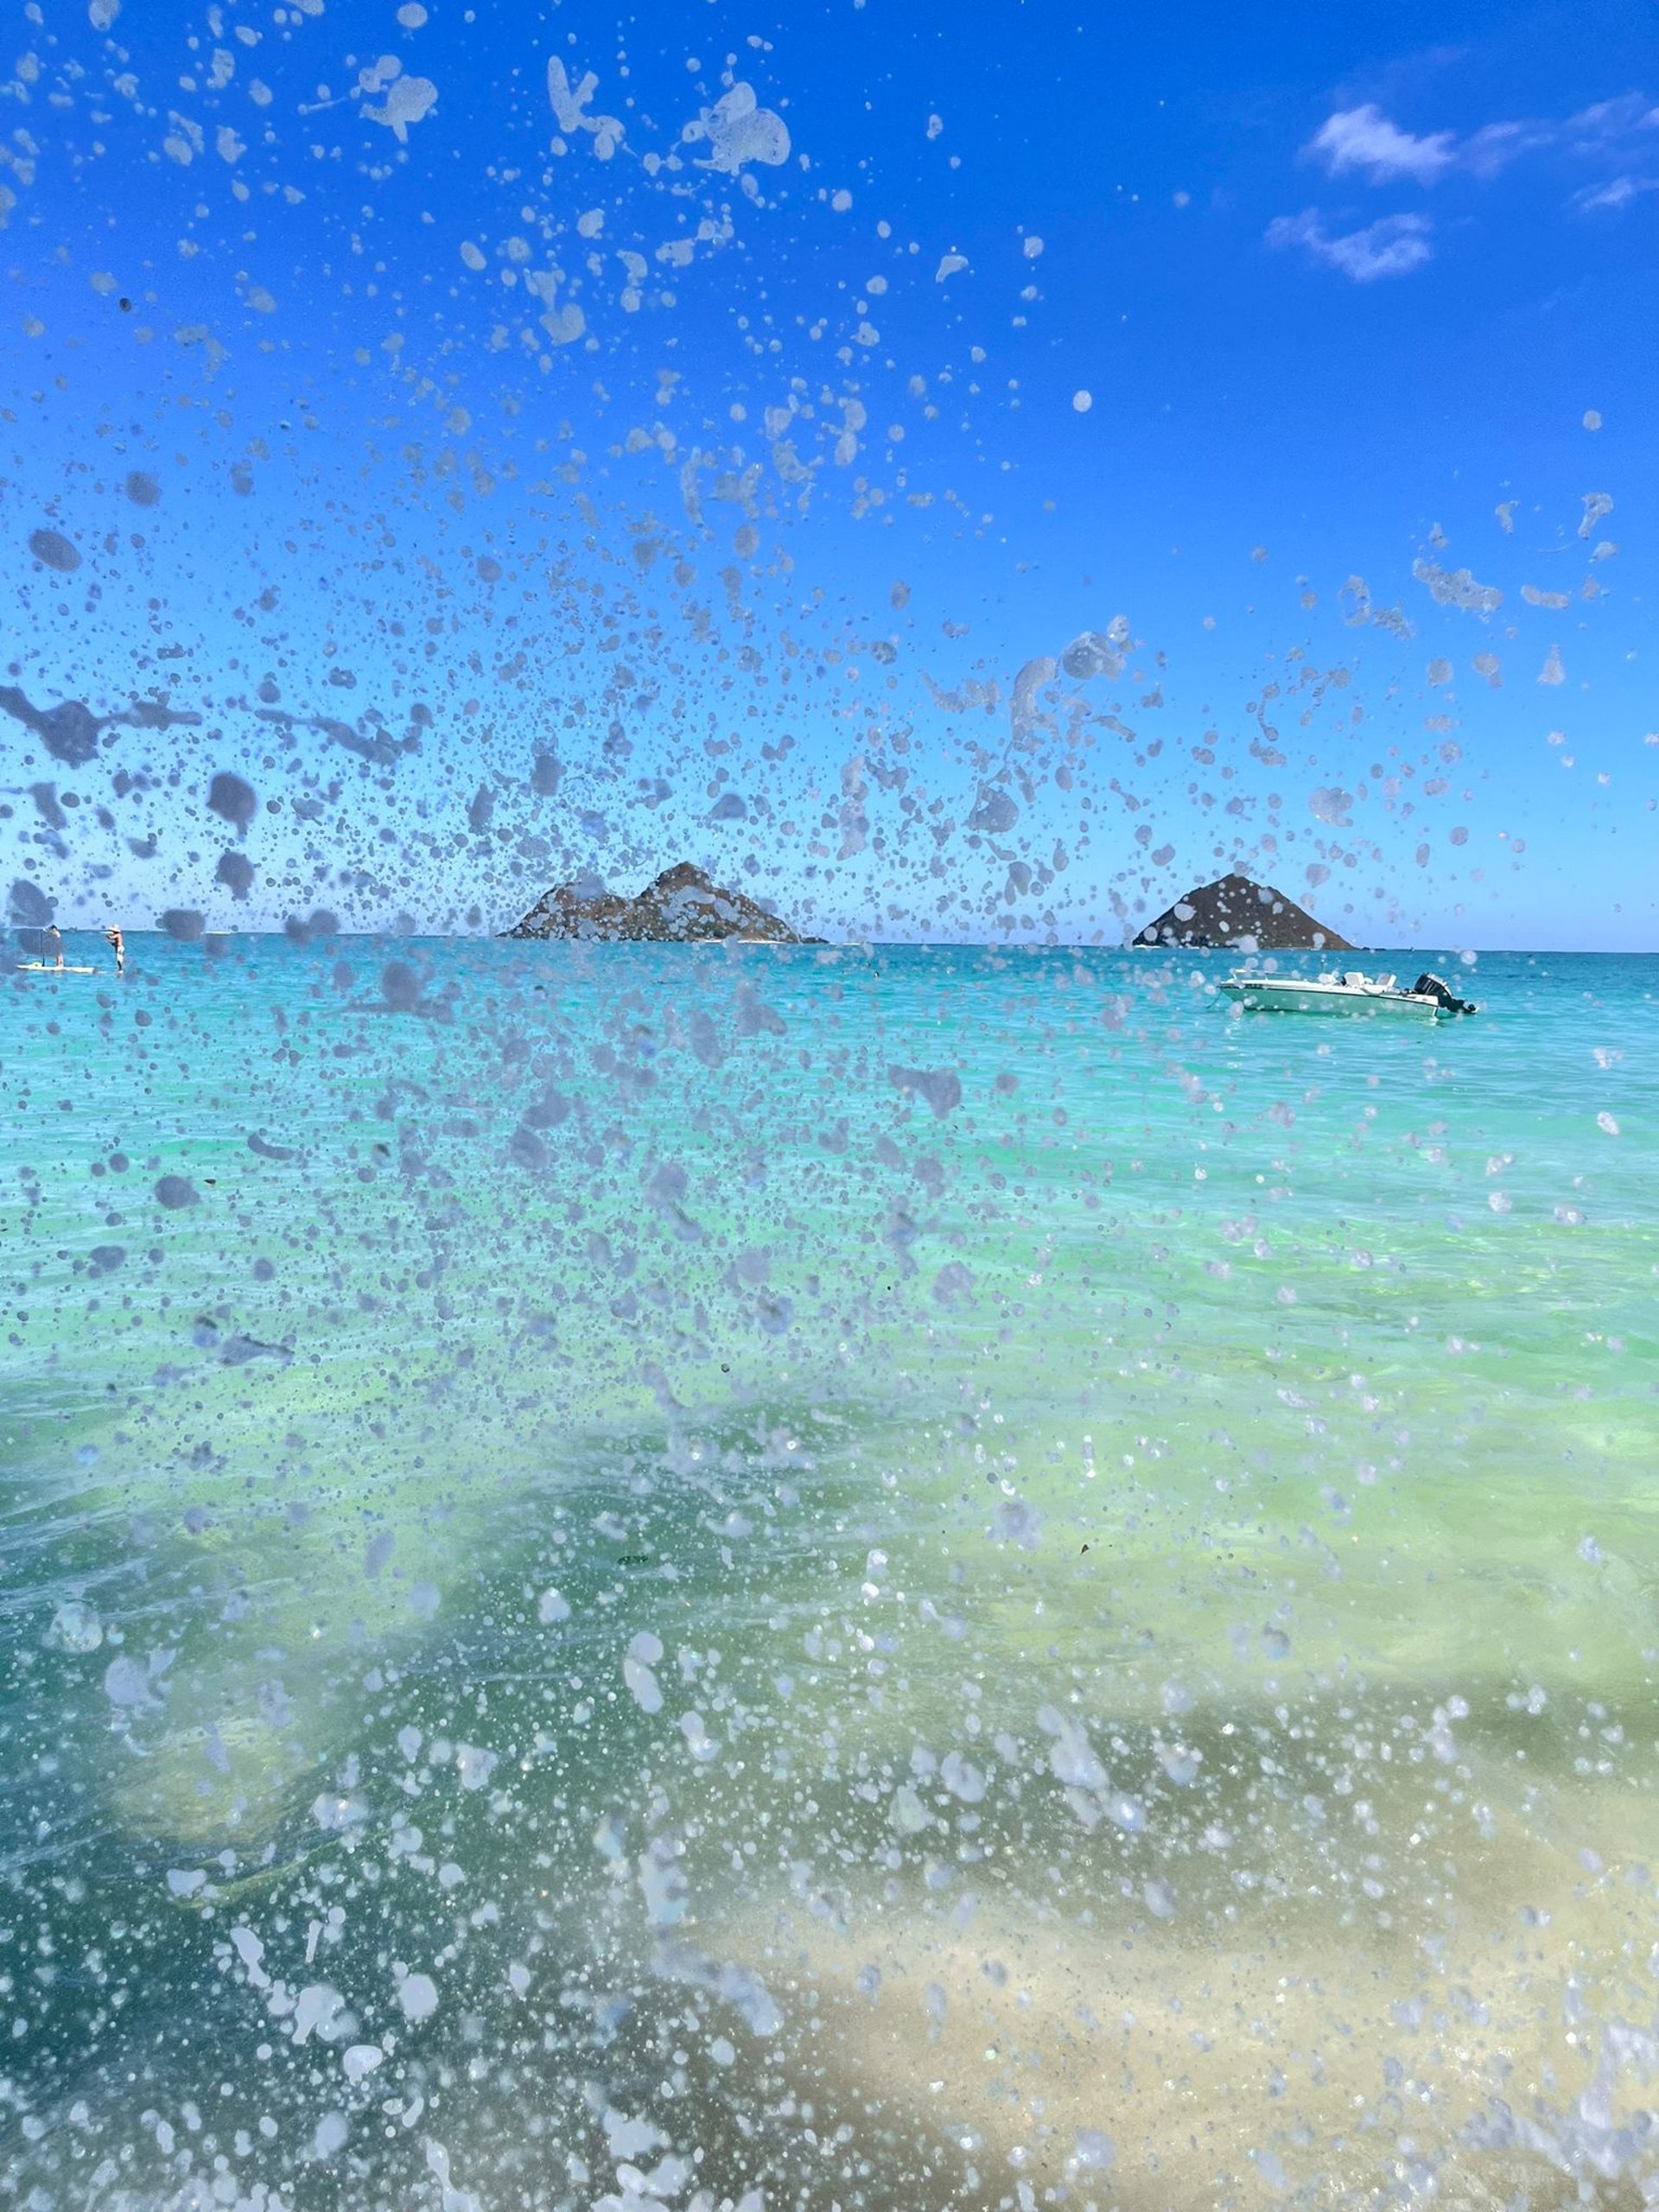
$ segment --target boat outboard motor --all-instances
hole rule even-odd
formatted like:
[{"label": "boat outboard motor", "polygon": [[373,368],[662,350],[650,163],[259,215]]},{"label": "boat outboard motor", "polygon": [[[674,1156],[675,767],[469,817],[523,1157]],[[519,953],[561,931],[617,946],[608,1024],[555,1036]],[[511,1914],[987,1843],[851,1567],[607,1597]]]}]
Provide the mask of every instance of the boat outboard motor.
[{"label": "boat outboard motor", "polygon": [[1443,979],[1431,972],[1424,971],[1412,987],[1413,995],[1430,996],[1436,1000],[1443,1011],[1453,1014],[1473,1014],[1479,1010],[1475,1003],[1458,997]]}]

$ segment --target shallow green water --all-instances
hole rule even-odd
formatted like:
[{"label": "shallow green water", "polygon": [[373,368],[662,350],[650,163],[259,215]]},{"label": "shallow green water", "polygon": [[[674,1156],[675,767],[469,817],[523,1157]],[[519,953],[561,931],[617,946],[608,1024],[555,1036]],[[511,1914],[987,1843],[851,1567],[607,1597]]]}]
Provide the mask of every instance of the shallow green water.
[{"label": "shallow green water", "polygon": [[32,2205],[541,2206],[1122,2204],[1630,2202],[1659,2188],[1651,2101],[1656,1618],[1656,961],[1488,957],[1470,978],[1480,1018],[1418,1030],[1229,1015],[1209,957],[624,948],[137,940],[129,978],[20,979],[0,1031],[0,1206],[6,1286],[0,2062],[4,2190]]}]

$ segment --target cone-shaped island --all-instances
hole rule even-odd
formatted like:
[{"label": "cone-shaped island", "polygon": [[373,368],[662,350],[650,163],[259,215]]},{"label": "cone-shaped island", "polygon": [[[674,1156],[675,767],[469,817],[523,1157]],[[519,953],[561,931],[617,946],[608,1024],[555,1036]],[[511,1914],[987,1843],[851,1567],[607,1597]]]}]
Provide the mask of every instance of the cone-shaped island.
[{"label": "cone-shaped island", "polygon": [[1262,950],[1296,950],[1344,951],[1355,950],[1349,941],[1274,887],[1259,885],[1242,874],[1233,873],[1190,893],[1144,928],[1133,941],[1137,946],[1179,946]]}]

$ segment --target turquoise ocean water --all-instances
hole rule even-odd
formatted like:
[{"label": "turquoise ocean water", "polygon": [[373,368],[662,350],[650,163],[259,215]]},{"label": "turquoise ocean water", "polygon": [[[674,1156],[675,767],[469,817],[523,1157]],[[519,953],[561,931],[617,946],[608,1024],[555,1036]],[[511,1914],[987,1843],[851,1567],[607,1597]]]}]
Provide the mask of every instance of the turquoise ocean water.
[{"label": "turquoise ocean water", "polygon": [[0,2202],[49,2208],[739,2208],[1644,2205],[1659,2200],[1658,1738],[1657,960],[1508,955],[1459,971],[1480,1017],[1425,1027],[1234,1016],[1215,990],[1221,956],[133,938],[128,977],[99,976],[11,978],[1,1001]]}]

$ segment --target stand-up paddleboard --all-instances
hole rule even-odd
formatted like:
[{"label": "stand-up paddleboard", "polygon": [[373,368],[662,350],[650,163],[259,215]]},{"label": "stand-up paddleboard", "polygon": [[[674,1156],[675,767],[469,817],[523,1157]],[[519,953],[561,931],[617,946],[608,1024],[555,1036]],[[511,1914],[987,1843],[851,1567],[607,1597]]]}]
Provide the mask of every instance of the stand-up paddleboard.
[{"label": "stand-up paddleboard", "polygon": [[15,963],[19,971],[58,975],[95,975],[104,971],[94,967],[67,964],[60,967],[56,963],[42,962],[27,962]]}]

